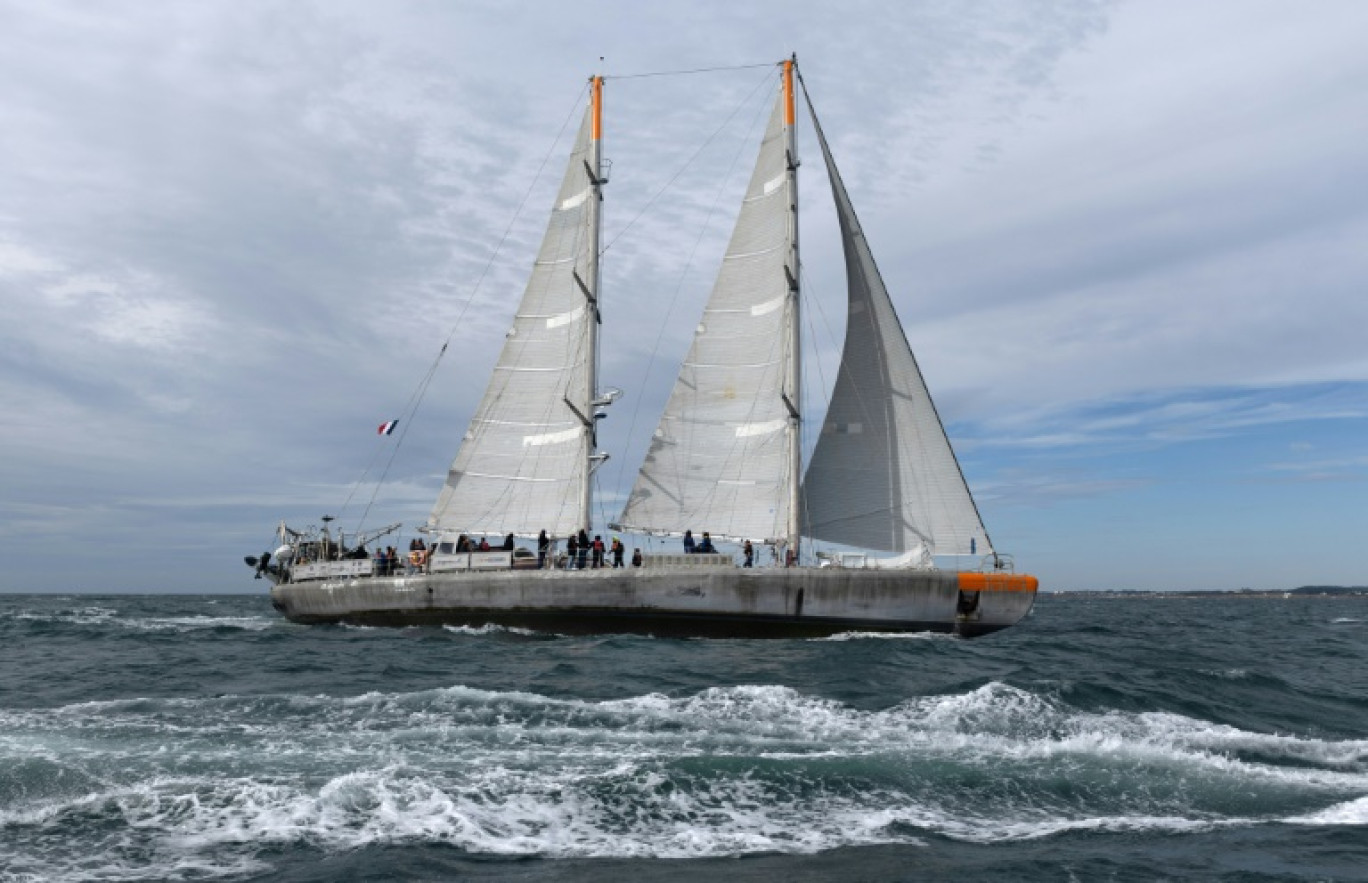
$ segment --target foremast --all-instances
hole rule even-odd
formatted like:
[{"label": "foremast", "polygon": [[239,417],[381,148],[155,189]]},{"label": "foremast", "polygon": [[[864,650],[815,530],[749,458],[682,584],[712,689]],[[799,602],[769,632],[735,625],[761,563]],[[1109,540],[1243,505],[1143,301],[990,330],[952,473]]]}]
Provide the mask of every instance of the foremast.
[{"label": "foremast", "polygon": [[788,515],[786,529],[786,555],[789,561],[797,564],[801,530],[802,433],[800,283],[797,170],[798,164],[796,141],[796,109],[793,82],[796,55],[784,61],[782,71],[786,182],[789,199],[789,253],[785,267],[788,286],[787,324],[785,330],[787,354],[787,374],[784,398],[789,417],[788,433],[789,437]]},{"label": "foremast", "polygon": [[592,316],[588,324],[587,340],[590,354],[586,382],[587,386],[585,399],[593,410],[587,415],[586,426],[590,438],[586,478],[581,487],[580,504],[580,523],[586,530],[592,522],[593,483],[592,474],[596,465],[606,459],[607,455],[598,453],[595,411],[600,404],[598,387],[601,272],[601,253],[603,185],[602,164],[602,94],[604,78],[596,74],[590,80],[591,126],[587,175],[594,193],[589,210],[593,215],[588,224],[589,234],[587,281],[590,291],[586,292]]}]

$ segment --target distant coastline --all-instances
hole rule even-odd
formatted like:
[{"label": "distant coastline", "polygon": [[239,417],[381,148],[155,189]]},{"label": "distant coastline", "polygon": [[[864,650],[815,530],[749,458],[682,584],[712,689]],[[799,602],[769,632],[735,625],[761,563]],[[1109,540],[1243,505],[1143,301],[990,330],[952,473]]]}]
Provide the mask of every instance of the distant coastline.
[{"label": "distant coastline", "polygon": [[1253,590],[1249,589],[1221,590],[1081,590],[1040,591],[1040,596],[1057,597],[1092,597],[1107,598],[1149,596],[1167,598],[1255,597],[1260,598],[1317,597],[1339,598],[1368,596],[1368,586],[1330,586],[1310,585],[1287,590]]}]

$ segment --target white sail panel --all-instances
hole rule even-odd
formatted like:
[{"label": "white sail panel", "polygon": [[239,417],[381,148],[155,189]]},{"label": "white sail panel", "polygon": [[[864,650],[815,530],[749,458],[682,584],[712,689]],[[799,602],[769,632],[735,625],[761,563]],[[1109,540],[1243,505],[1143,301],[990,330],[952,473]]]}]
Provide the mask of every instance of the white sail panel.
[{"label": "white sail panel", "polygon": [[588,474],[592,434],[579,415],[591,416],[588,386],[591,359],[590,324],[598,319],[580,282],[592,291],[595,284],[594,230],[599,209],[596,185],[590,180],[592,106],[580,127],[537,259],[488,387],[460,447],[428,523],[441,531],[501,536],[505,534],[534,535],[543,529],[560,537],[582,528],[581,498]]},{"label": "white sail panel", "polygon": [[936,554],[991,554],[991,544],[878,270],[814,112],[812,117],[830,178],[843,239],[848,281],[848,321],[842,357],[826,418],[803,483],[803,515],[806,534],[819,539],[868,549],[904,552],[926,545]]},{"label": "white sail panel", "polygon": [[788,511],[790,415],[784,401],[788,354],[784,330],[793,306],[785,268],[792,248],[794,196],[790,189],[781,94],[769,119],[755,168],[717,280],[620,521],[623,529],[679,534],[686,530],[707,531],[719,538],[778,539],[785,535]]}]

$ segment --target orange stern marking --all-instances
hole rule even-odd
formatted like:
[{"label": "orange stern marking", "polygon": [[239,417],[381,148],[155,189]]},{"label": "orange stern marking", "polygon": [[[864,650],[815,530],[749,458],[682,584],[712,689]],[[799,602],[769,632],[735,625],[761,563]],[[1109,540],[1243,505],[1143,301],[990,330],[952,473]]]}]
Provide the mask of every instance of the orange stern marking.
[{"label": "orange stern marking", "polygon": [[1028,575],[971,572],[958,574],[959,589],[966,592],[995,591],[1037,592],[1039,582],[1036,577]]}]

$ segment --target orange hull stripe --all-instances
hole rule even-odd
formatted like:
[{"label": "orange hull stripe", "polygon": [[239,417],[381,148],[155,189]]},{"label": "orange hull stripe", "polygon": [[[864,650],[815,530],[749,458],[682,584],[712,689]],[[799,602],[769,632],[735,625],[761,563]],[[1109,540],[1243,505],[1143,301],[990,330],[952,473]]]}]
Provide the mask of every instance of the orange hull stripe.
[{"label": "orange hull stripe", "polygon": [[989,573],[975,573],[962,573],[958,574],[959,590],[968,592],[981,591],[1014,591],[1035,593],[1038,588],[1038,578],[1028,575]]}]

